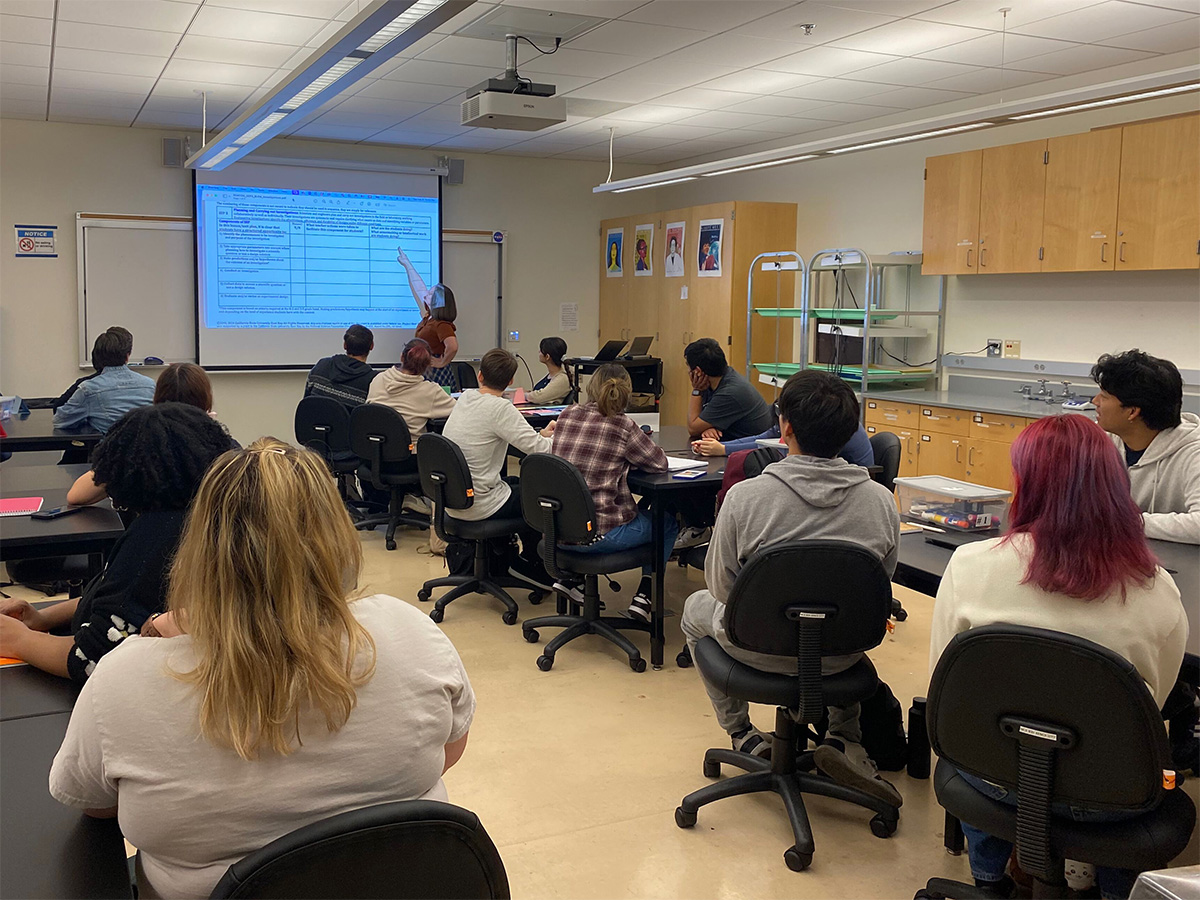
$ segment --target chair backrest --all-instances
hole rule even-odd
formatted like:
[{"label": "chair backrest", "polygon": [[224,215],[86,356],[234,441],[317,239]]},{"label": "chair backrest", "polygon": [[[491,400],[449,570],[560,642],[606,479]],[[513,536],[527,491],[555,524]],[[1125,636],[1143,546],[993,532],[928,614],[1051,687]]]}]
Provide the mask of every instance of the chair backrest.
[{"label": "chair backrest", "polygon": [[231,865],[211,894],[212,898],[436,898],[456,900],[511,897],[506,873],[497,849],[475,814],[450,804],[425,799],[387,803],[343,813],[293,831]]},{"label": "chair backrest", "polygon": [[458,510],[470,508],[474,503],[473,484],[468,465],[460,448],[454,443],[440,434],[430,432],[421,436],[417,443],[417,457],[422,489],[427,496],[440,506]]},{"label": "chair backrest", "polygon": [[350,416],[350,449],[370,465],[399,463],[408,459],[415,451],[408,426],[404,419],[395,409],[379,404],[363,404],[353,410]]},{"label": "chair backrest", "polygon": [[873,452],[875,465],[882,467],[882,472],[872,475],[872,478],[889,490],[894,492],[895,486],[895,479],[899,473],[902,451],[901,441],[898,435],[891,432],[879,432],[869,438]]},{"label": "chair backrest", "polygon": [[301,399],[296,408],[294,422],[295,437],[298,443],[320,454],[328,461],[334,453],[350,450],[350,414],[343,404],[329,397],[312,395]]},{"label": "chair backrest", "polygon": [[739,573],[727,600],[726,629],[730,642],[743,649],[780,656],[796,656],[804,626],[819,625],[820,656],[839,655],[867,651],[883,642],[892,599],[891,584],[879,558],[862,546],[847,541],[825,540],[801,540],[770,545],[752,556]]},{"label": "chair backrest", "polygon": [[1162,769],[1173,768],[1160,711],[1132,663],[1112,651],[1080,637],[1030,627],[1003,624],[980,627],[958,634],[947,646],[934,671],[928,693],[927,725],[933,750],[953,766],[1004,787],[1017,788],[1021,779],[1021,747],[1052,751],[1050,800],[1103,809],[1149,810],[1162,801]]},{"label": "chair backrest", "polygon": [[549,575],[559,579],[564,573],[557,562],[558,544],[589,544],[598,536],[595,528],[596,514],[593,498],[584,478],[577,468],[565,459],[548,453],[535,453],[524,458],[521,463],[521,489],[522,515],[528,525],[543,535],[542,557]]},{"label": "chair backrest", "polygon": [[469,389],[478,388],[479,384],[475,369],[471,364],[463,361],[453,361],[450,363],[457,391]]}]

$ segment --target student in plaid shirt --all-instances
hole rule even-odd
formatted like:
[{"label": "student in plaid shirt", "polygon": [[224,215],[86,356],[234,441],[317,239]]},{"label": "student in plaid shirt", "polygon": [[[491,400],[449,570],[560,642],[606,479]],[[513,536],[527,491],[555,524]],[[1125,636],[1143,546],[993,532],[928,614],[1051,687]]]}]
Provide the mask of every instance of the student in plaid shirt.
[{"label": "student in plaid shirt", "polygon": [[[626,480],[630,467],[649,472],[667,472],[666,454],[625,413],[632,391],[630,377],[623,367],[610,364],[599,368],[586,386],[587,403],[569,407],[559,416],[553,438],[553,453],[569,461],[580,470],[594,498],[599,538],[591,544],[570,548],[578,552],[615,552],[651,543],[652,527],[650,515],[636,506]],[[650,567],[644,567],[641,581],[628,609],[631,615],[648,623],[651,617]],[[665,523],[667,557],[673,546],[677,530],[675,519],[668,517]]]}]

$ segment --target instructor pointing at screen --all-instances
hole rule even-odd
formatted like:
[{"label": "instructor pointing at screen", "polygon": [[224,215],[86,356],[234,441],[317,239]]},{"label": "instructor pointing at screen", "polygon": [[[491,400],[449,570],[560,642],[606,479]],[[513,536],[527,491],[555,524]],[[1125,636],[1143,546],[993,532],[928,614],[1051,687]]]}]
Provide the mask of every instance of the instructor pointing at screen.
[{"label": "instructor pointing at screen", "polygon": [[415,337],[422,339],[430,346],[432,362],[425,375],[426,379],[442,385],[456,385],[450,364],[459,350],[455,322],[457,311],[453,293],[446,285],[438,283],[429,289],[402,248],[397,247],[397,260],[406,270],[411,290],[423,317],[416,330]]}]

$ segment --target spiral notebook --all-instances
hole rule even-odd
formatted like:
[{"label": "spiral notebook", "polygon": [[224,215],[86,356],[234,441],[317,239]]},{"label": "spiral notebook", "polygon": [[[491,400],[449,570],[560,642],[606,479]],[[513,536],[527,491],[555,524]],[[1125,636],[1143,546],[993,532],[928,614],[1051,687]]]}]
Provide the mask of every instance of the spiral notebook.
[{"label": "spiral notebook", "polygon": [[43,503],[43,497],[26,497],[24,498],[16,498],[0,499],[0,517],[6,517],[28,515],[39,511]]}]

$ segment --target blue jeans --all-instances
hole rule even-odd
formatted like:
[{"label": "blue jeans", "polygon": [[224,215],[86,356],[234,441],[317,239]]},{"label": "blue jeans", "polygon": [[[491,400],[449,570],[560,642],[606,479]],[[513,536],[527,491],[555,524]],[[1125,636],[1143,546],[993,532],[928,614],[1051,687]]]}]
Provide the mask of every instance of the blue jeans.
[{"label": "blue jeans", "polygon": [[[991,835],[962,821],[962,829],[968,843],[968,852],[972,876],[980,881],[995,882],[1002,878],[1013,849],[1013,843]],[[1131,870],[1096,866],[1097,883],[1103,898],[1128,898],[1138,874]],[[1055,802],[1052,806],[1052,815],[1080,822],[1112,822],[1135,817],[1139,813],[1128,813],[1072,807]],[[988,797],[1011,806],[1016,806],[1016,793],[961,771],[960,776],[976,790]]]},{"label": "blue jeans", "polygon": [[[611,553],[635,548],[652,542],[653,538],[651,515],[645,511],[639,511],[633,519],[610,530],[590,545],[569,545],[567,549],[573,552],[588,553]],[[665,567],[673,548],[678,531],[678,525],[674,517],[669,515],[664,517],[664,554],[662,562]],[[649,575],[652,571],[652,566],[643,566],[643,575]]]}]

